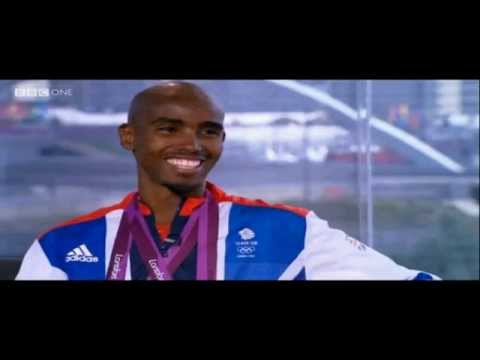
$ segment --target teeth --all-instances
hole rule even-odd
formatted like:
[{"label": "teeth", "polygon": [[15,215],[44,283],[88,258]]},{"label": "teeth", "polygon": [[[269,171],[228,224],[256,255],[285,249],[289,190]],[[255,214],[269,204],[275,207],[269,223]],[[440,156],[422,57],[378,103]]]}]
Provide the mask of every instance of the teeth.
[{"label": "teeth", "polygon": [[200,160],[196,160],[178,159],[168,159],[167,161],[168,163],[178,167],[180,168],[191,169],[199,166],[200,164]]}]

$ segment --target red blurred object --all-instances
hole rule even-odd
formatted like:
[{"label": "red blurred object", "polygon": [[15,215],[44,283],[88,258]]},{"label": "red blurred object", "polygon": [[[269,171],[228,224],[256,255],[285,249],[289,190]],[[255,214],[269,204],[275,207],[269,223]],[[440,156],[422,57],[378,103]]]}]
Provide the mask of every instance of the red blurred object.
[{"label": "red blurred object", "polygon": [[15,103],[12,103],[8,104],[0,104],[0,120],[20,121],[29,115],[30,111],[30,110],[26,105],[22,104]]}]

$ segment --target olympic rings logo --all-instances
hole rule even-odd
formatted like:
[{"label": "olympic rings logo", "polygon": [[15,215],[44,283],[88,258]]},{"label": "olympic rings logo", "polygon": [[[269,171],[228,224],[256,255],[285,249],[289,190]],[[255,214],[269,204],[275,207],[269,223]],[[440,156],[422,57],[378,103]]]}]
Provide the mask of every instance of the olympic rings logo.
[{"label": "olympic rings logo", "polygon": [[254,253],[255,251],[255,247],[251,246],[243,246],[241,247],[237,247],[237,252],[242,255],[249,255]]}]

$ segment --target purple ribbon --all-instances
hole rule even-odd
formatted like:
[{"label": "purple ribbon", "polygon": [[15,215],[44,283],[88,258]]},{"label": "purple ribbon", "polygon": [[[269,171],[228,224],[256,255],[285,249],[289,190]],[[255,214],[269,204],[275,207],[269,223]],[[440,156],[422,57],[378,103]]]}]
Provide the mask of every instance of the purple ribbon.
[{"label": "purple ribbon", "polygon": [[114,244],[107,274],[107,280],[125,280],[127,260],[130,252],[132,241],[135,241],[149,274],[148,279],[161,280],[172,280],[174,273],[197,243],[197,280],[213,280],[216,276],[216,246],[218,234],[218,205],[208,190],[206,190],[206,199],[202,205],[191,214],[180,235],[181,239],[181,246],[171,246],[167,257],[162,256],[139,209],[138,192],[132,201],[124,211]]}]

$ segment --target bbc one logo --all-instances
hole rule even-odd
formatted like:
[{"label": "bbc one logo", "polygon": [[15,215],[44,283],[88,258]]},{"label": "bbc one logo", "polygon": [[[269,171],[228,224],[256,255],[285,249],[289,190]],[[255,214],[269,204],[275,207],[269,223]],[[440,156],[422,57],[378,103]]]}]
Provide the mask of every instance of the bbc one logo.
[{"label": "bbc one logo", "polygon": [[17,88],[14,88],[14,96],[17,98],[47,98],[55,96],[73,96],[72,89],[68,88],[67,89],[51,88],[44,88],[40,87],[34,88],[21,87]]}]

